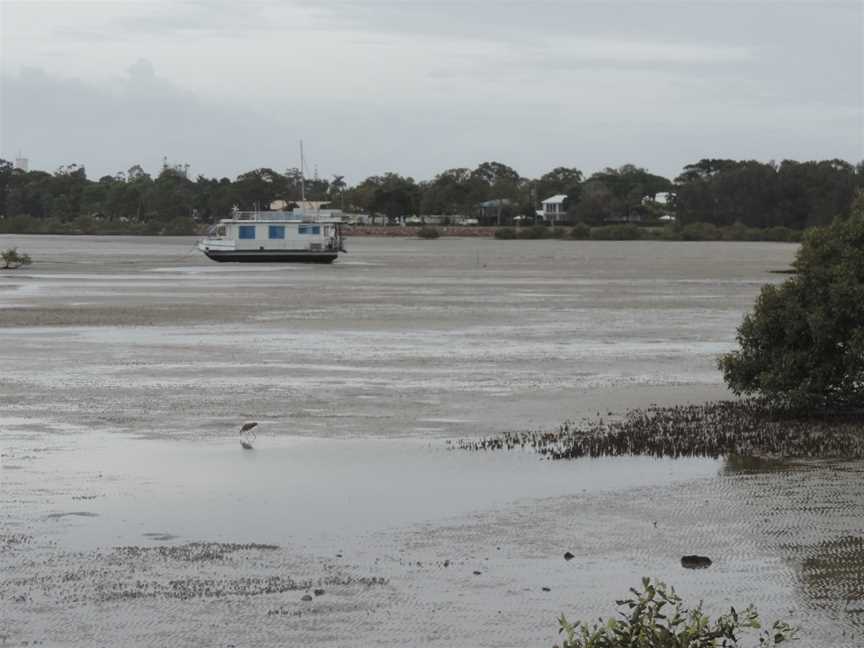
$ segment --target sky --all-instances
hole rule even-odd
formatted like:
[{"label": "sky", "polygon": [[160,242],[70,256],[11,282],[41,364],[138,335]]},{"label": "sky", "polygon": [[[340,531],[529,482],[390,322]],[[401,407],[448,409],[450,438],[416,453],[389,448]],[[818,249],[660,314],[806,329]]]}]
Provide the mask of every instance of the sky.
[{"label": "sky", "polygon": [[769,160],[842,158],[855,163],[864,158],[864,1],[682,0],[678,2],[635,1],[387,0],[102,2],[0,0],[0,157],[11,160],[21,152],[35,169],[53,170],[64,164],[84,164],[90,177],[116,173],[137,164],[154,173],[166,157],[171,164],[189,164],[192,175],[227,177],[262,166],[282,170],[299,165],[298,141],[303,139],[308,173],[344,175],[350,183],[392,170],[422,181],[447,168],[471,167],[489,159],[509,164],[524,176],[536,177],[557,166],[577,167],[587,173],[629,162],[673,178],[684,165],[704,157]]}]

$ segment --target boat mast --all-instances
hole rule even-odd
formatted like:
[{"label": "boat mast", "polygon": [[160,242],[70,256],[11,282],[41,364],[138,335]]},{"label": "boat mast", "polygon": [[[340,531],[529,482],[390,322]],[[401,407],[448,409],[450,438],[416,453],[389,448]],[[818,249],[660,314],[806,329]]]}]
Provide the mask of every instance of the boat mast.
[{"label": "boat mast", "polygon": [[304,206],[301,208],[305,210],[305,186],[304,164],[303,145],[303,141],[301,140],[299,141],[300,151],[300,167],[301,179],[300,177],[301,185],[301,202]]}]

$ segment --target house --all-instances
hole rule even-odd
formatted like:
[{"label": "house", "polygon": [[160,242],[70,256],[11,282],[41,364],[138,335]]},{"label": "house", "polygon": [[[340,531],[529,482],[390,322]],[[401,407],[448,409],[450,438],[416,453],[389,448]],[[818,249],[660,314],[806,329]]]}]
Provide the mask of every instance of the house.
[{"label": "house", "polygon": [[560,194],[549,197],[541,202],[542,208],[539,212],[544,222],[551,224],[557,224],[563,222],[566,218],[567,212],[565,204],[568,197],[563,194]]},{"label": "house", "polygon": [[670,202],[671,196],[671,192],[658,192],[652,196],[650,195],[642,198],[642,205],[654,204],[662,206],[667,206]]},{"label": "house", "polygon": [[501,199],[494,199],[485,201],[479,204],[479,209],[478,220],[480,224],[487,225],[500,225],[507,220],[511,211],[512,200],[505,198]]}]

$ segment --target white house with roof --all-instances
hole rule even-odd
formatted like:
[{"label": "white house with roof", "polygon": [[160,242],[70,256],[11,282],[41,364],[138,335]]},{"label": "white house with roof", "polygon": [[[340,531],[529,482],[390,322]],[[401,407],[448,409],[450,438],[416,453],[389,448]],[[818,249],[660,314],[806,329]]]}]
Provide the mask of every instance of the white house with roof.
[{"label": "white house with roof", "polygon": [[541,201],[542,206],[540,213],[544,221],[552,224],[556,224],[564,220],[566,216],[566,210],[565,203],[568,197],[563,194],[558,194]]}]

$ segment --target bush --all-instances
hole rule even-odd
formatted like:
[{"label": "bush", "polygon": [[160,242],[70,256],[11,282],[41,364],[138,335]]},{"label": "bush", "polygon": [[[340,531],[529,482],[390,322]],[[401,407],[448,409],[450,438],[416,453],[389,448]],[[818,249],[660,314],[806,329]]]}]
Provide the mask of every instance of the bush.
[{"label": "bush", "polygon": [[642,238],[642,232],[638,226],[631,224],[615,224],[592,228],[590,234],[591,240],[638,240]]},{"label": "bush", "polygon": [[591,228],[587,225],[582,223],[578,223],[570,230],[570,238],[576,240],[585,240],[590,238],[591,234]]},{"label": "bush", "polygon": [[562,239],[567,238],[568,232],[566,228],[557,226],[552,228],[548,232],[548,237],[555,239]]},{"label": "bush", "polygon": [[719,365],[728,386],[736,394],[758,394],[775,406],[794,409],[822,409],[864,406],[864,251],[864,195],[849,220],[807,233],[794,263],[795,275],[782,284],[763,286],[752,313],[746,316],[737,333],[739,349],[720,358]]},{"label": "bush", "polygon": [[[572,624],[563,616],[559,619],[560,631],[565,637],[560,648],[708,648],[717,647],[734,648],[743,646],[742,635],[762,628],[756,609],[751,605],[739,613],[733,608],[713,621],[703,612],[701,603],[692,609],[686,608],[674,589],[660,582],[653,583],[646,577],[642,582],[643,590],[631,589],[634,598],[617,601],[620,618],[601,619],[591,626],[578,622]],[[767,648],[795,639],[797,630],[785,622],[778,621],[758,634],[758,645]]]},{"label": "bush", "polygon": [[803,239],[802,232],[783,226],[775,226],[764,231],[764,240],[768,241],[785,242],[799,242]]},{"label": "bush", "polygon": [[511,240],[516,238],[516,231],[511,227],[499,227],[494,233],[494,238],[502,240]]},{"label": "bush", "polygon": [[175,218],[166,224],[161,233],[168,236],[183,236],[196,234],[198,227],[192,218]]},{"label": "bush", "polygon": [[17,234],[39,233],[39,221],[23,215],[8,217],[0,220],[0,233]]},{"label": "bush", "polygon": [[4,264],[1,269],[14,269],[25,265],[29,265],[33,262],[28,254],[19,253],[16,248],[10,248],[0,253],[0,257]]},{"label": "bush", "polygon": [[424,225],[417,232],[417,237],[425,239],[436,239],[440,237],[440,232],[436,227]]},{"label": "bush", "polygon": [[716,226],[710,223],[693,223],[683,226],[679,233],[681,241],[716,241],[723,239],[720,229]]},{"label": "bush", "polygon": [[529,227],[522,228],[517,230],[517,237],[523,239],[544,239],[550,237],[550,232],[548,227],[538,224],[536,224]]}]

